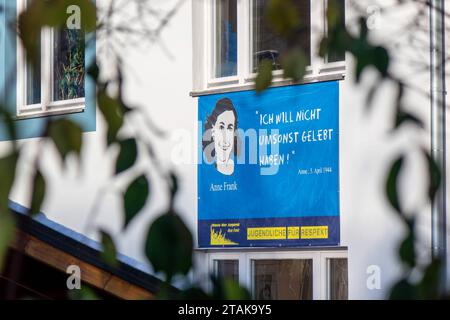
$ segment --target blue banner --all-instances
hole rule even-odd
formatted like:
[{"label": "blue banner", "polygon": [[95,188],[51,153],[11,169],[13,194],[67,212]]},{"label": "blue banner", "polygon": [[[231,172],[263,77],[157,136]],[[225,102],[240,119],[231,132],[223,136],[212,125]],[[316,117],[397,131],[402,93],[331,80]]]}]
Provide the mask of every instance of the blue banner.
[{"label": "blue banner", "polygon": [[202,141],[199,146],[198,185],[198,231],[199,247],[234,247],[317,246],[338,245],[340,241],[339,200],[339,82],[323,82],[311,84],[271,88],[260,94],[250,91],[205,96],[199,98],[199,135]]}]

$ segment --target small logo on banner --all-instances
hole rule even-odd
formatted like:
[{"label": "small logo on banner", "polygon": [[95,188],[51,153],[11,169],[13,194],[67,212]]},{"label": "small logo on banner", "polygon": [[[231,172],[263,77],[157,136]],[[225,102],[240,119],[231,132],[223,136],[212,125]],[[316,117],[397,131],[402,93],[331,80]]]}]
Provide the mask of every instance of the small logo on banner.
[{"label": "small logo on banner", "polygon": [[221,224],[211,224],[210,229],[210,245],[219,245],[223,246],[230,245],[237,245],[239,244],[229,239],[229,235],[239,233],[239,223],[223,223]]}]

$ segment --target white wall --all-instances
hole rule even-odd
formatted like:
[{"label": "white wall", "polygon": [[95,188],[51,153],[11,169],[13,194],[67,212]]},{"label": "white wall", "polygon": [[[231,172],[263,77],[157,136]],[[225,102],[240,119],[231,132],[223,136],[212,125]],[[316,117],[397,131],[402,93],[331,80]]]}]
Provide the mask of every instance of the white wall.
[{"label": "white wall", "polygon": [[[426,198],[426,179],[425,164],[420,154],[420,147],[429,148],[429,101],[427,95],[429,84],[428,71],[412,72],[417,61],[428,64],[428,21],[424,21],[422,33],[412,29],[405,29],[405,25],[415,17],[414,5],[405,5],[399,10],[387,10],[388,14],[381,14],[376,27],[373,31],[373,40],[389,47],[394,61],[391,71],[411,86],[423,89],[425,94],[420,93],[416,90],[407,90],[404,100],[407,109],[418,115],[426,123],[426,131],[419,132],[408,125],[394,134],[390,133],[394,119],[396,89],[389,83],[383,84],[375,99],[371,109],[367,109],[365,100],[368,90],[364,88],[376,80],[374,71],[365,74],[361,85],[355,87],[351,67],[345,81],[341,83],[341,137],[341,195],[342,243],[349,246],[349,298],[385,298],[392,283],[403,274],[397,251],[406,230],[388,203],[385,194],[385,182],[390,165],[401,152],[406,152],[407,159],[404,171],[401,177],[401,201],[406,210],[418,215],[418,223],[417,230],[420,240],[418,256],[426,260],[430,252],[430,213]],[[365,283],[368,277],[367,268],[372,265],[380,266],[381,276],[381,290],[369,290]],[[378,3],[380,7],[392,5],[393,1],[357,1],[362,7]],[[411,52],[410,36],[425,41]],[[347,60],[350,67],[353,62],[351,58]]]},{"label": "white wall", "polygon": [[[113,172],[115,156],[118,150],[106,151],[104,121],[97,112],[97,132],[84,134],[82,165],[78,173],[75,161],[70,162],[66,171],[57,162],[56,153],[52,145],[48,144],[44,148],[36,149],[38,139],[30,139],[23,142],[25,153],[31,159],[36,151],[41,154],[43,169],[47,179],[48,189],[47,196],[42,210],[48,218],[97,240],[99,235],[94,231],[100,228],[109,231],[115,236],[119,251],[143,263],[147,263],[143,250],[144,243],[149,224],[158,215],[164,213],[168,206],[167,188],[149,160],[145,158],[138,159],[136,174],[142,170],[148,172],[152,178],[150,190],[150,200],[140,215],[135,218],[124,232],[122,228],[123,224],[122,203],[120,193],[126,182],[133,178],[133,173],[119,178],[119,183],[112,183],[110,176]],[[165,131],[167,136],[163,138],[156,137],[148,130],[143,134],[154,143],[156,151],[164,169],[173,168],[179,176],[180,190],[175,207],[195,234],[196,218],[196,167],[193,160],[188,164],[176,166],[170,162],[173,145],[179,144],[178,140],[172,140],[172,131],[183,130],[187,135],[182,137],[189,140],[193,157],[197,120],[196,99],[189,97],[192,81],[192,56],[191,7],[189,1],[185,1],[162,32],[160,41],[153,44],[147,42],[138,47],[122,47],[120,54],[124,57],[125,99],[126,103],[142,107],[155,124]],[[30,161],[23,161],[19,170],[19,176],[10,198],[24,205],[28,204],[27,175]],[[154,6],[166,12],[178,1],[162,1],[154,1]],[[125,133],[133,131],[134,126],[143,124],[139,120],[126,126]],[[98,60],[108,69],[108,59],[101,53]],[[103,199],[94,206],[98,193],[104,193]],[[0,147],[4,149],[7,143],[1,143]],[[103,45],[99,40],[98,47]],[[97,212],[91,215],[90,210]],[[108,1],[100,4],[107,5]]]}]

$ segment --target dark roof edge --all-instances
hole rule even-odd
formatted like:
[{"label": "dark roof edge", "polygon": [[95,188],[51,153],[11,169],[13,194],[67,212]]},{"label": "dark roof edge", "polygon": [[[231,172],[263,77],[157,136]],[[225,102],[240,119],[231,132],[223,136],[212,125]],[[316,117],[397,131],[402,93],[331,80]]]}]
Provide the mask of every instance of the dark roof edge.
[{"label": "dark roof edge", "polygon": [[[114,267],[104,262],[101,257],[101,251],[94,248],[69,236],[57,231],[35,219],[31,218],[18,210],[18,204],[12,202],[11,209],[15,214],[18,228],[24,232],[31,235],[48,244],[87,263],[97,267],[114,275],[130,283],[156,294],[158,293],[163,281],[156,277],[119,260],[118,267]],[[169,295],[173,296],[180,291],[172,285],[169,290]]]}]

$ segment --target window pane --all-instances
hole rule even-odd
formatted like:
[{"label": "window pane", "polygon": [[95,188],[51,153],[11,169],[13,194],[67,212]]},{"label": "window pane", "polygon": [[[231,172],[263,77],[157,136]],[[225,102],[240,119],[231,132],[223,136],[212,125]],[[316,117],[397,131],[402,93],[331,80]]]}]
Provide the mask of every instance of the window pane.
[{"label": "window pane", "polygon": [[239,261],[237,260],[215,260],[215,275],[222,278],[226,278],[231,279],[237,282],[239,281],[239,271],[238,273],[239,265]]},{"label": "window pane", "polygon": [[329,299],[334,300],[344,300],[348,299],[348,274],[347,259],[329,259]]},{"label": "window pane", "polygon": [[[35,44],[35,51],[37,54],[35,61],[35,65],[33,66],[32,62],[28,61],[26,63],[26,105],[39,104],[41,101],[41,54],[40,56],[41,48],[41,39],[40,34]],[[30,4],[31,0],[26,0],[26,7]]]},{"label": "window pane", "polygon": [[27,61],[26,64],[26,105],[40,104],[41,100],[41,64],[40,47],[41,41],[40,36],[36,44],[36,48],[37,56],[35,60],[35,66],[31,61]]},{"label": "window pane", "polygon": [[[332,6],[334,9],[332,10],[337,10],[336,15],[334,15],[338,18],[338,22],[337,26],[338,29],[345,28],[345,0],[328,0],[328,6]],[[331,47],[328,53],[328,62],[332,62],[343,61],[345,60],[345,53],[341,52],[337,52],[336,50],[332,50],[332,48]]]},{"label": "window pane", "polygon": [[85,47],[84,34],[81,30],[69,29],[66,28],[61,30],[54,30],[54,37],[53,41],[54,49],[54,58],[53,65],[54,69],[53,80],[53,101],[73,99],[84,97],[85,55],[84,57]]},{"label": "window pane", "polygon": [[273,61],[273,69],[280,69],[280,57],[290,48],[294,46],[299,46],[307,57],[310,64],[311,30],[310,15],[311,11],[310,4],[310,0],[293,0],[292,2],[297,9],[300,24],[296,31],[294,29],[292,36],[287,39],[281,36],[274,30],[267,20],[266,15],[266,8],[269,0],[253,0],[253,19],[252,23],[253,33],[253,71],[256,72],[259,62],[265,59]]},{"label": "window pane", "polygon": [[313,285],[312,260],[253,260],[253,294],[255,299],[262,300],[311,300],[313,296]]},{"label": "window pane", "polygon": [[237,74],[237,0],[216,0],[216,36],[215,77],[221,77],[232,76]]}]

